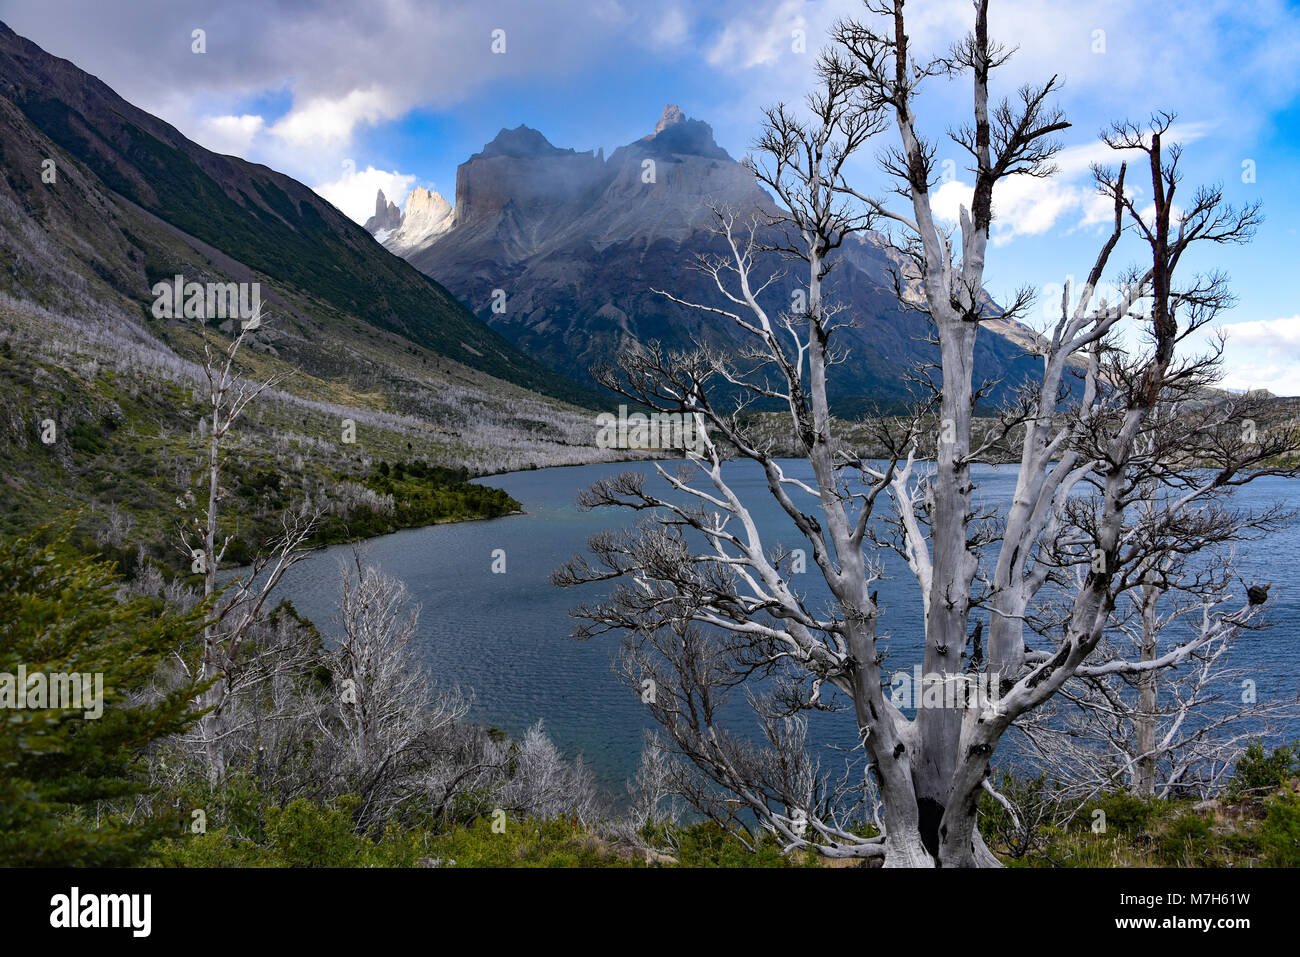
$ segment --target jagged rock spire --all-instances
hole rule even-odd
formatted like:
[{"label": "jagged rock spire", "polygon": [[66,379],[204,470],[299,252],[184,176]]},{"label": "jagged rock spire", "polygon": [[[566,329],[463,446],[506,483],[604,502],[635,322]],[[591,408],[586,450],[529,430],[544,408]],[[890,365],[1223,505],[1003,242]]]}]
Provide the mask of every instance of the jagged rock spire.
[{"label": "jagged rock spire", "polygon": [[669,104],[665,106],[662,114],[655,127],[654,132],[657,135],[669,126],[686,121],[686,116],[680,107],[674,104]]}]

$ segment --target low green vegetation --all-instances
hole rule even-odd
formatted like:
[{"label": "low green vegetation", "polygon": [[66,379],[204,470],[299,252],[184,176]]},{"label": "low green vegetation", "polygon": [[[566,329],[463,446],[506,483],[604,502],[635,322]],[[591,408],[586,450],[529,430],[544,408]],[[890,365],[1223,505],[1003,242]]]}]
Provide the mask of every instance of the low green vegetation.
[{"label": "low green vegetation", "polygon": [[1034,793],[1044,793],[1045,779],[1015,779],[1003,774],[997,789],[1023,810],[1018,826],[1000,804],[987,794],[981,808],[981,828],[988,844],[1011,867],[1300,867],[1300,767],[1295,746],[1282,746],[1270,753],[1257,741],[1244,752],[1221,799],[1204,801],[1143,797],[1121,791],[1098,795],[1075,807],[1059,808],[1030,822],[1023,808],[1035,809]]},{"label": "low green vegetation", "polygon": [[753,851],[711,821],[656,829],[646,836],[672,848],[668,854],[608,838],[573,818],[504,817],[498,821],[486,815],[456,823],[428,822],[405,828],[391,827],[378,835],[359,833],[352,822],[361,799],[351,794],[326,807],[298,798],[284,807],[244,808],[227,822],[200,834],[187,833],[165,837],[155,845],[147,861],[157,867],[492,867],[544,868],[657,866],[775,868],[817,866],[820,860],[809,855],[782,855],[775,841],[768,837]]},{"label": "low green vegetation", "polygon": [[[298,866],[621,867],[650,865],[701,868],[831,867],[835,863],[801,851],[785,855],[770,836],[751,849],[711,821],[646,827],[635,846],[612,840],[573,819],[507,818],[495,827],[489,815],[455,823],[437,822],[371,835],[357,833],[350,821],[358,799],[349,797],[327,808],[300,799],[283,808],[254,809],[260,817],[232,816],[231,822],[199,835],[170,836],[154,846],[151,862],[159,866]],[[1277,780],[1266,795],[1200,803],[1141,798],[1122,792],[1102,795],[1082,806],[1070,821],[1042,827],[1029,853],[1013,854],[1001,840],[1006,811],[990,798],[982,810],[981,826],[987,840],[1004,863],[1013,867],[1300,867],[1300,799],[1293,781]],[[1253,775],[1248,768],[1237,779]]]},{"label": "low green vegetation", "polygon": [[[142,755],[154,741],[186,729],[197,715],[190,708],[197,685],[180,675],[165,692],[153,686],[159,671],[172,670],[186,648],[192,648],[203,624],[201,609],[178,613],[144,597],[119,598],[120,582],[109,563],[83,557],[68,546],[68,523],[54,523],[33,533],[0,540],[0,772],[0,861],[11,866],[121,866],[138,862],[173,818],[166,807],[147,815],[101,813],[105,801],[124,806],[149,793],[152,784]],[[77,675],[93,680],[72,696],[53,697],[56,677]],[[16,697],[20,677],[41,676],[48,698],[35,698],[35,686]]]},{"label": "low green vegetation", "polygon": [[[201,395],[174,382],[135,377],[107,366],[79,373],[9,347],[0,345],[0,415],[9,427],[0,437],[0,451],[6,458],[5,480],[0,483],[0,533],[22,534],[68,509],[80,509],[68,543],[84,554],[100,554],[126,574],[133,575],[141,557],[177,574],[189,566],[179,535],[205,497]],[[325,508],[310,545],[333,544],[435,523],[497,517],[519,511],[521,506],[502,491],[470,483],[468,469],[437,466],[419,458],[440,452],[423,442],[417,450],[408,436],[360,423],[358,443],[342,443],[338,420],[324,413],[294,414],[287,405],[265,400],[240,425],[235,447],[225,457],[223,480],[231,540],[225,564],[244,564],[280,528],[280,516],[306,497]],[[44,442],[42,422],[50,422],[50,442]]]},{"label": "low green vegetation", "polygon": [[384,460],[361,483],[377,494],[383,507],[361,504],[351,509],[345,519],[327,515],[322,518],[313,540],[313,544],[328,544],[385,534],[401,529],[447,522],[495,518],[520,512],[523,507],[502,490],[470,483],[467,470],[431,466],[418,460],[390,465]]}]

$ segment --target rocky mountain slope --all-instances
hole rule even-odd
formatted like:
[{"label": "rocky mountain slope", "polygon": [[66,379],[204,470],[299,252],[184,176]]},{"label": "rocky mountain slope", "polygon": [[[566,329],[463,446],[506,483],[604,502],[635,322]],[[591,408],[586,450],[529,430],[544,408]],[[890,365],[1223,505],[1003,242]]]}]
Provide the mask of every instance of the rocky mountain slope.
[{"label": "rocky mountain slope", "polygon": [[83,286],[90,299],[111,300],[162,336],[170,331],[150,315],[154,283],[181,273],[187,282],[259,282],[266,308],[280,318],[261,343],[308,369],[337,370],[348,367],[344,353],[322,347],[333,340],[383,339],[398,351],[422,347],[436,353],[440,360],[562,398],[585,399],[582,392],[478,322],[446,289],[374,244],[363,230],[304,185],[268,168],[205,150],[162,121],[128,104],[100,81],[0,25],[0,196],[7,228],[0,284],[11,294],[41,302]]},{"label": "rocky mountain slope", "polygon": [[65,508],[79,508],[84,532],[131,564],[138,546],[163,562],[177,559],[176,524],[187,519],[181,502],[201,475],[206,378],[199,363],[206,345],[223,352],[239,319],[154,316],[153,285],[183,274],[187,282],[258,283],[265,320],[240,353],[236,372],[256,381],[292,374],[251,406],[231,437],[223,487],[241,501],[236,536],[242,547],[257,547],[275,495],[322,504],[339,535],[375,529],[372,519],[400,523],[402,504],[377,500],[372,486],[379,462],[415,461],[476,474],[614,459],[618,453],[596,448],[593,412],[560,399],[596,400],[490,331],[443,288],[373,242],[365,232],[302,184],[266,168],[204,151],[166,124],[120,100],[105,85],[0,26],[0,459],[0,531],[11,533],[47,521]]},{"label": "rocky mountain slope", "polygon": [[[697,254],[724,255],[727,247],[711,232],[713,203],[754,214],[775,209],[746,168],[715,143],[710,126],[669,105],[650,134],[609,154],[554,147],[541,132],[524,126],[504,131],[459,167],[450,227],[414,246],[385,235],[386,245],[453,291],[484,320],[531,355],[579,381],[589,381],[589,370],[633,342],[655,340],[670,348],[688,348],[697,340],[732,349],[737,335],[718,318],[675,305],[652,290],[661,289],[695,302],[718,303],[721,298],[711,279],[689,268]],[[892,275],[899,261],[870,236],[845,244],[827,286],[854,326],[837,334],[850,359],[835,368],[830,390],[841,415],[901,401],[908,396],[907,376],[919,362],[934,357],[923,317],[899,304]],[[1005,399],[1037,365],[1023,355],[1024,329],[1007,324],[980,338],[976,376],[1002,379],[990,399]],[[798,269],[773,257],[759,264],[762,274],[781,269],[786,274],[767,291],[764,304],[774,310],[789,309],[798,284]]]}]

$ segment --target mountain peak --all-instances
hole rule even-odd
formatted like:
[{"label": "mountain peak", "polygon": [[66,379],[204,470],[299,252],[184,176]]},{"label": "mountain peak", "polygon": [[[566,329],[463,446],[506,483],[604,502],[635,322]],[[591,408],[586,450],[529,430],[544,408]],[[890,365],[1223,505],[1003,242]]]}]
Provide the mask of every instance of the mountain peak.
[{"label": "mountain peak", "polygon": [[418,209],[432,209],[437,210],[439,214],[445,213],[449,206],[448,202],[440,193],[421,187],[415,187],[408,195],[406,202],[405,211],[408,215]]},{"label": "mountain peak", "polygon": [[503,128],[492,141],[485,145],[484,149],[476,156],[485,157],[506,156],[516,158],[534,158],[551,155],[572,154],[573,150],[560,149],[551,144],[541,132],[522,124],[512,130]]},{"label": "mountain peak", "polygon": [[423,247],[450,229],[453,219],[453,208],[440,193],[421,187],[416,187],[409,192],[405,201],[405,205],[392,230],[382,234],[373,233],[388,249],[400,255],[412,249]]},{"label": "mountain peak", "polygon": [[660,133],[669,126],[686,121],[686,116],[680,107],[675,104],[669,104],[664,107],[663,112],[654,129],[655,136]]},{"label": "mountain peak", "polygon": [[687,117],[680,107],[674,104],[666,105],[653,133],[648,134],[632,145],[648,151],[653,155],[667,156],[672,155],[691,155],[720,160],[731,160],[730,156],[714,140],[712,128],[708,123]]},{"label": "mountain peak", "polygon": [[388,233],[398,228],[401,222],[401,212],[396,205],[389,201],[380,188],[377,194],[375,213],[362,227],[373,235],[383,232]]}]

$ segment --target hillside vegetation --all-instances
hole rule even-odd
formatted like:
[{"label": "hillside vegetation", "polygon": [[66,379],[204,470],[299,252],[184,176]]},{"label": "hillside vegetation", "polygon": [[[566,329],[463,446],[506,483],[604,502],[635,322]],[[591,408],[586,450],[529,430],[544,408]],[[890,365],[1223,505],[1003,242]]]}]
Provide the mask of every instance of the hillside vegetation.
[{"label": "hillside vegetation", "polygon": [[[596,449],[590,414],[504,385],[478,387],[408,370],[404,403],[420,413],[394,411],[392,397],[381,391],[366,392],[300,371],[251,406],[228,443],[225,489],[234,539],[227,560],[237,562],[258,548],[278,526],[278,515],[293,503],[308,501],[326,508],[314,543],[343,541],[441,521],[495,517],[520,508],[501,493],[466,483],[472,475],[615,458],[618,452]],[[201,348],[196,330],[175,335],[177,350],[97,323],[0,297],[0,451],[6,463],[0,490],[0,531],[14,533],[36,526],[68,508],[80,507],[79,542],[86,551],[109,554],[125,571],[135,565],[140,553],[175,570],[185,564],[178,528],[199,489],[205,459],[204,382],[201,366],[177,353]],[[243,372],[259,380],[288,369],[288,364],[272,354],[252,352]],[[401,477],[380,474],[381,463],[406,463]],[[228,339],[220,330],[207,330],[218,348]]]}]

